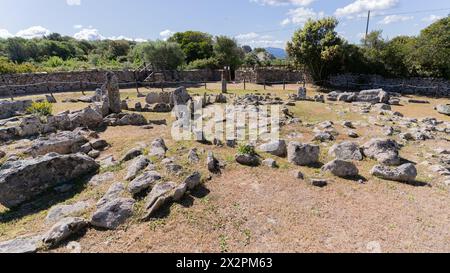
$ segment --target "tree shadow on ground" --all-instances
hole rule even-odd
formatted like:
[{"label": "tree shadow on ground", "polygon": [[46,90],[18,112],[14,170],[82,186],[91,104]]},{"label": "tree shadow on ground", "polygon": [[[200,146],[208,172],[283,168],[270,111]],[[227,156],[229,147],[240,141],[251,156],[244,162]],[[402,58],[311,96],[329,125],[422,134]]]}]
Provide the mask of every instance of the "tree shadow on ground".
[{"label": "tree shadow on ground", "polygon": [[72,198],[83,191],[86,187],[87,182],[96,174],[93,174],[76,180],[72,183],[73,187],[69,190],[65,192],[58,192],[55,188],[62,185],[70,185],[70,183],[64,183],[50,189],[34,198],[34,200],[23,203],[23,204],[0,213],[0,223],[8,223],[25,217],[31,215],[44,211],[54,206],[67,200]]}]

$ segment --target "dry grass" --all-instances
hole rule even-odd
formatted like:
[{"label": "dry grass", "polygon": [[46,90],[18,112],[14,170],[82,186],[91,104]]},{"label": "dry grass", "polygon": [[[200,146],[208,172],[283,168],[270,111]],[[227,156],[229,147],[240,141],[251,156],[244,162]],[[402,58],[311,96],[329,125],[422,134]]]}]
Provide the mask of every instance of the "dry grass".
[{"label": "dry grass", "polygon": [[[206,179],[208,174],[205,168],[206,152],[211,150],[227,165],[223,175],[216,176],[178,203],[164,209],[159,217],[149,222],[139,222],[139,213],[117,231],[102,231],[90,229],[77,241],[81,244],[83,252],[366,252],[368,242],[377,241],[385,252],[450,252],[449,192],[425,166],[418,165],[422,187],[379,180],[370,176],[369,171],[376,163],[370,159],[356,163],[363,177],[369,180],[364,184],[324,175],[317,168],[295,167],[284,159],[275,158],[281,168],[273,170],[266,167],[250,168],[239,166],[232,160],[236,150],[204,145],[194,142],[174,142],[170,136],[171,114],[144,113],[147,119],[168,119],[168,126],[155,126],[150,130],[134,127],[111,127],[99,135],[113,146],[101,155],[111,155],[118,159],[128,150],[142,143],[147,145],[156,138],[164,137],[170,150],[168,154],[184,167],[187,172],[199,169]],[[288,140],[311,141],[313,137],[312,128],[304,125],[330,120],[336,123],[336,129],[340,132],[337,142],[348,140],[345,129],[339,124],[344,120],[349,120],[357,123],[357,131],[361,138],[353,140],[361,144],[373,137],[381,135],[381,128],[371,125],[369,121],[376,113],[362,116],[348,104],[334,103],[324,105],[310,102],[300,102],[289,109],[305,123],[283,127],[282,137]],[[22,235],[42,232],[48,229],[44,221],[48,208],[24,217],[8,221],[0,221],[0,242]],[[99,186],[81,186],[82,190],[62,202],[72,203],[87,199],[95,203],[114,181],[123,181],[127,165],[115,171],[115,179]],[[448,147],[448,142],[440,139],[405,146],[401,156],[420,164],[437,147]],[[431,116],[450,122],[449,117],[437,114],[433,109],[434,105],[448,101],[429,99],[432,103],[428,105],[407,104],[393,109],[411,117],[419,118]],[[310,186],[306,181],[294,179],[292,172],[301,170],[307,179],[325,177],[331,181],[329,186],[321,189]],[[191,166],[186,163],[186,154],[193,146],[200,150],[201,164]],[[284,91],[278,86],[266,91],[285,98],[297,88],[292,84]],[[55,111],[82,109],[86,104],[56,103]],[[122,97],[129,97],[131,103],[145,100],[136,98],[135,90],[122,90]],[[322,144],[321,162],[325,163],[331,160],[327,152],[332,143]],[[228,93],[241,95],[255,88],[261,93],[266,92],[250,85],[247,91],[235,87]],[[58,100],[79,96],[80,93],[55,94]],[[183,178],[165,173],[165,180],[181,182]],[[202,94],[206,91],[202,87],[189,89],[192,94]],[[208,86],[207,93],[218,93],[218,86]],[[63,246],[53,251],[62,252],[68,251]],[[14,214],[5,210],[0,217]],[[294,132],[298,133],[298,137],[288,138]],[[90,217],[91,209],[83,216]],[[141,200],[136,208],[143,205]]]}]

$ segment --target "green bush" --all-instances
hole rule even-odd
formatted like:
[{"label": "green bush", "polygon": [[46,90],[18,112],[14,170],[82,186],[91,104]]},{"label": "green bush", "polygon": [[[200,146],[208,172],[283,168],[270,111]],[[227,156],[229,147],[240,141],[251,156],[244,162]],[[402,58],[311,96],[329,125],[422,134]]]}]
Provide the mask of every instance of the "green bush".
[{"label": "green bush", "polygon": [[238,147],[238,154],[245,155],[254,155],[256,154],[254,146],[246,144],[240,144]]},{"label": "green bush", "polygon": [[45,101],[43,102],[33,102],[31,106],[27,109],[27,113],[42,116],[48,116],[52,115],[52,108],[53,108],[51,103]]},{"label": "green bush", "polygon": [[0,57],[0,74],[7,74],[26,73],[37,72],[37,67],[30,63],[27,63],[17,64],[8,60],[8,59],[4,57]]}]

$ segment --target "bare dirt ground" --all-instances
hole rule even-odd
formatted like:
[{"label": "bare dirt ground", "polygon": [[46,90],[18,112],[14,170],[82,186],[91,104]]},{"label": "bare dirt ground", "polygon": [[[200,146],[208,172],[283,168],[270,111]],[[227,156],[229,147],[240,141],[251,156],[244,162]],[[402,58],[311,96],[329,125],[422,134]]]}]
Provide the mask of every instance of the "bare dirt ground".
[{"label": "bare dirt ground", "polygon": [[[179,202],[164,208],[156,218],[148,222],[140,222],[139,217],[141,203],[137,204],[135,217],[116,231],[90,229],[84,234],[72,239],[81,245],[82,252],[303,252],[450,252],[450,192],[437,175],[429,170],[428,162],[432,162],[436,147],[450,149],[450,141],[440,139],[409,143],[401,150],[401,156],[416,163],[419,172],[418,183],[412,185],[386,181],[375,178],[368,173],[377,162],[367,159],[356,164],[367,182],[363,184],[322,174],[319,169],[293,166],[284,159],[275,158],[280,166],[277,170],[266,167],[251,168],[238,165],[234,162],[235,149],[203,145],[195,142],[174,142],[170,136],[170,128],[173,118],[168,114],[143,113],[149,119],[168,119],[168,126],[158,125],[148,131],[139,127],[111,127],[99,135],[111,144],[111,148],[102,153],[102,157],[110,154],[118,158],[139,143],[148,144],[156,138],[163,137],[169,149],[169,156],[174,157],[182,164],[188,151],[194,146],[199,148],[202,160],[198,165],[190,166],[183,164],[186,173],[192,170],[200,170],[204,178],[208,177],[205,162],[207,151],[212,151],[227,164],[223,174],[205,180],[204,185]],[[299,102],[289,109],[304,123],[282,127],[282,137],[288,141],[295,140],[310,142],[314,134],[308,125],[330,120],[334,122],[340,135],[334,143],[321,144],[321,162],[326,163],[332,159],[328,155],[328,149],[335,143],[350,139],[341,124],[345,120],[354,122],[360,138],[352,141],[362,144],[374,137],[382,137],[382,129],[373,123],[378,113],[361,114],[349,104],[332,102],[325,104],[310,102]],[[57,202],[50,197],[38,203],[39,210],[8,211],[0,208],[0,241],[45,231],[48,227],[44,220],[49,208],[58,203],[70,204],[83,200],[95,203],[115,181],[123,181],[126,166],[112,170],[101,170],[114,173],[114,179],[97,186],[81,184],[76,192]],[[450,117],[438,114],[433,108],[437,104],[444,104],[450,101],[425,98],[431,104],[408,104],[402,98],[403,106],[397,106],[392,110],[402,112],[406,117],[417,118],[433,117],[450,122]],[[272,86],[263,91],[261,86],[248,85],[247,91],[230,87],[230,94],[261,93],[275,93],[284,99],[296,89],[298,85],[288,85],[285,92],[281,86]],[[326,188],[316,188],[301,180],[294,178],[294,171],[302,171],[307,178],[327,178],[331,182]],[[81,109],[87,105],[82,103],[56,103],[53,112]],[[136,98],[136,90],[122,90],[122,98],[129,97],[129,105],[145,100]],[[80,93],[55,94],[57,100],[78,97]],[[180,182],[183,177],[164,173],[165,178]],[[207,93],[218,93],[219,85],[208,85]],[[193,94],[202,94],[206,91],[202,87],[188,89]],[[51,252],[70,252],[63,245]],[[12,154],[20,143],[8,148],[7,152]],[[79,216],[90,218],[93,209]]]}]

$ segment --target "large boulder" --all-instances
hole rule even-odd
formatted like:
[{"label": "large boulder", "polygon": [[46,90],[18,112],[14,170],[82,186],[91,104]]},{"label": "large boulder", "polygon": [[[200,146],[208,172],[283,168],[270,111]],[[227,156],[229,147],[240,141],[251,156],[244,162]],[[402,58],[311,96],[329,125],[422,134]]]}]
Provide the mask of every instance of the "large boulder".
[{"label": "large boulder", "polygon": [[33,157],[45,155],[49,153],[68,154],[75,153],[79,152],[81,147],[89,141],[83,136],[81,134],[69,131],[64,131],[54,134],[50,135],[49,137],[43,137],[36,140],[31,147],[26,152],[27,154],[31,154]]},{"label": "large boulder", "polygon": [[359,171],[355,165],[351,162],[338,159],[336,159],[323,166],[322,169],[323,172],[331,172],[333,175],[344,178],[349,177],[354,177],[358,176],[359,172]]},{"label": "large boulder", "polygon": [[304,144],[297,142],[290,142],[288,146],[288,161],[294,164],[301,166],[305,166],[314,164],[319,162],[320,148],[319,146],[310,144]]},{"label": "large boulder", "polygon": [[417,171],[416,167],[412,164],[408,163],[395,168],[390,167],[381,165],[376,166],[371,170],[371,174],[377,177],[382,179],[400,182],[406,182],[404,183],[414,182],[417,176]]},{"label": "large boulder", "polygon": [[183,86],[176,89],[172,92],[172,95],[171,104],[176,106],[177,105],[187,105],[187,103],[191,100],[192,100],[191,96],[188,93],[185,87],[184,88]]},{"label": "large boulder", "polygon": [[287,146],[285,141],[283,140],[278,140],[265,144],[264,144],[258,147],[258,150],[271,154],[275,156],[282,157],[286,157],[287,155]]},{"label": "large boulder", "polygon": [[138,126],[147,125],[148,123],[144,116],[140,114],[134,113],[130,113],[132,114],[127,114],[120,119],[117,124],[119,126],[127,126],[125,125]]},{"label": "large boulder", "polygon": [[28,108],[32,105],[32,100],[17,100],[11,101],[1,100],[0,103],[0,119],[4,119],[8,118],[25,113]]},{"label": "large boulder", "polygon": [[385,165],[396,166],[400,165],[401,159],[399,156],[399,147],[398,143],[393,140],[387,139],[373,139],[362,146],[364,155],[372,159],[376,160],[380,163]]},{"label": "large boulder", "polygon": [[102,124],[103,120],[103,115],[90,107],[88,107],[78,112],[70,113],[69,118],[71,122],[73,128],[82,127],[86,127],[91,129],[95,129],[97,128]]},{"label": "large boulder", "polygon": [[29,116],[31,117],[26,117],[22,119],[20,124],[18,128],[17,129],[17,135],[21,137],[26,137],[39,135],[42,131],[44,126],[41,121],[39,117],[35,116]]},{"label": "large boulder", "polygon": [[375,89],[371,90],[364,90],[358,93],[356,97],[356,101],[362,102],[366,102],[374,104],[381,103],[389,103],[390,97],[389,93],[388,93],[381,89]]},{"label": "large boulder", "polygon": [[92,173],[98,170],[99,166],[94,160],[87,156],[82,154],[61,155],[53,153],[42,157],[38,157],[34,159],[28,159],[5,163],[0,168],[0,203],[9,208],[16,206],[44,192],[48,189],[63,183],[71,182],[79,178]]},{"label": "large boulder", "polygon": [[440,105],[436,106],[436,110],[441,114],[447,115],[450,116],[450,104],[445,104],[447,105]]},{"label": "large boulder", "polygon": [[354,161],[359,161],[363,160],[363,156],[360,148],[356,143],[350,142],[341,142],[343,143],[333,145],[329,151],[329,155],[341,160]]}]

